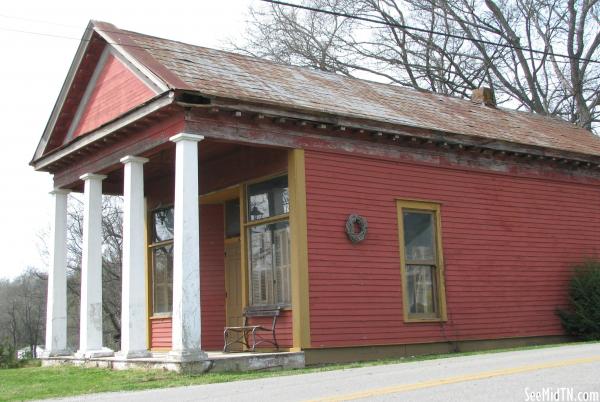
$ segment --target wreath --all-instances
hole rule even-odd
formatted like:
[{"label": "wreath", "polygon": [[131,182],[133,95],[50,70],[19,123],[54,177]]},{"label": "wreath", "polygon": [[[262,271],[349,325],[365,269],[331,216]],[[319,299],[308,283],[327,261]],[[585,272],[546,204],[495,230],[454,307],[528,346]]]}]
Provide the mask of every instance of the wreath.
[{"label": "wreath", "polygon": [[347,235],[350,241],[355,244],[360,242],[365,239],[367,234],[368,226],[366,218],[356,214],[351,214],[347,219],[345,229]]}]

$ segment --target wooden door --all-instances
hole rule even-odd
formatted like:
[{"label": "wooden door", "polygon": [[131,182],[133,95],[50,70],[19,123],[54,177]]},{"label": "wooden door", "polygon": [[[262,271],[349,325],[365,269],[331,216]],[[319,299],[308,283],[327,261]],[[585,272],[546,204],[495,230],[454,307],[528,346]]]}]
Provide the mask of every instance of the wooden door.
[{"label": "wooden door", "polygon": [[226,326],[238,326],[242,325],[242,292],[240,249],[240,238],[225,239],[225,264],[226,298]]}]

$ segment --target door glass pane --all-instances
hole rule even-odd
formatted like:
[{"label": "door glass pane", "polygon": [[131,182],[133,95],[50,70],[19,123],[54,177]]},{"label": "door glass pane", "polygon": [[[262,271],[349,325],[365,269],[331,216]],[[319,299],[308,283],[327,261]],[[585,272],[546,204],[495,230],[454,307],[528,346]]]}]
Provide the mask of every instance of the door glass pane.
[{"label": "door glass pane", "polygon": [[172,311],[172,294],[173,272],[173,244],[153,248],[152,252],[153,256],[153,300],[154,298],[153,309],[154,313],[167,313]]},{"label": "door glass pane", "polygon": [[227,238],[236,237],[240,236],[240,207],[239,198],[234,200],[230,200],[225,203],[225,232]]},{"label": "door glass pane", "polygon": [[435,289],[435,267],[422,265],[406,265],[407,286],[409,306],[409,313],[414,314],[436,314]]},{"label": "door glass pane", "polygon": [[281,176],[264,182],[253,184],[248,186],[248,220],[253,221],[284,214],[289,213],[288,183],[287,176]]},{"label": "door glass pane", "polygon": [[287,305],[291,304],[290,291],[290,268],[289,245],[289,225],[286,221],[270,224],[260,225],[249,228],[249,255],[250,265],[251,299],[252,305],[269,305],[274,304]]},{"label": "door glass pane", "polygon": [[174,209],[171,207],[157,210],[153,212],[153,223],[154,227],[153,242],[159,242],[173,239],[174,227]]},{"label": "door glass pane", "polygon": [[403,211],[403,216],[405,251],[405,257],[406,261],[417,262],[428,262],[433,264],[436,258],[435,251],[434,222],[434,215],[430,212]]}]

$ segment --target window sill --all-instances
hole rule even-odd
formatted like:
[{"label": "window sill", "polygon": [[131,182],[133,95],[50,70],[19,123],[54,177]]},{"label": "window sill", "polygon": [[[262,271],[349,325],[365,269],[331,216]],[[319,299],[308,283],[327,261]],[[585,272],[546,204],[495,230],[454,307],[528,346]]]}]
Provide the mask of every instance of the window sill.
[{"label": "window sill", "polygon": [[292,311],[292,306],[290,305],[257,305],[253,306],[248,306],[247,308],[251,310],[254,309],[258,310],[273,309],[279,309],[282,311]]},{"label": "window sill", "polygon": [[172,318],[172,313],[158,313],[160,314],[155,314],[149,317],[150,320],[155,320],[168,318]]},{"label": "window sill", "polygon": [[404,322],[407,323],[418,323],[439,322],[446,322],[447,320],[446,318],[438,317],[422,317],[414,316],[410,317],[410,316],[404,318]]}]

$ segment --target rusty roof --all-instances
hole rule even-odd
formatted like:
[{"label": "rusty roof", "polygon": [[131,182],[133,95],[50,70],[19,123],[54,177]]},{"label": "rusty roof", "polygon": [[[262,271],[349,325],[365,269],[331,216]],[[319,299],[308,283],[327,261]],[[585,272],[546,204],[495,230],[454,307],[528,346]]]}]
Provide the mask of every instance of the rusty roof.
[{"label": "rusty roof", "polygon": [[120,44],[137,59],[174,89],[191,90],[205,95],[316,113],[325,113],[339,116],[364,119],[397,125],[422,128],[498,141],[504,141],[519,144],[590,155],[600,156],[600,138],[589,131],[560,119],[498,107],[491,107],[466,100],[403,87],[347,77],[336,74],[305,68],[279,64],[258,58],[197,46],[118,29],[111,24],[96,23],[95,28],[113,42]]}]

